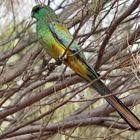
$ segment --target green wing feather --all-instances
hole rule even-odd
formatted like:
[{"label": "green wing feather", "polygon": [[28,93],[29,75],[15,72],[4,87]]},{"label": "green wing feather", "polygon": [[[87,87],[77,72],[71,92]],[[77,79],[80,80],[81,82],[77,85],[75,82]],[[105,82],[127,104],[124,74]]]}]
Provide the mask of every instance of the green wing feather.
[{"label": "green wing feather", "polygon": [[[69,48],[77,57],[83,64],[87,69],[87,75],[89,75],[89,76],[92,80],[97,78],[98,76],[97,72],[93,69],[86,63],[84,54],[83,53],[78,47],[78,45],[76,41],[74,41],[73,40],[72,34],[71,36],[70,32],[66,29],[68,28],[63,27],[62,25],[55,22],[53,24],[53,21],[50,25],[49,23],[49,27],[55,39],[56,37],[56,41],[58,41],[58,43],[61,43],[65,48],[69,47]],[[72,40],[73,41],[71,46],[70,44]]]},{"label": "green wing feather", "polygon": [[66,48],[70,47],[68,48],[73,51],[74,54],[75,52],[75,55],[79,56],[83,59],[85,60],[85,57],[83,53],[78,46],[77,42],[74,40],[73,41],[73,37],[67,29],[68,28],[66,28],[60,24],[55,22],[51,22],[49,25],[49,27],[54,36],[59,42],[60,43]]}]

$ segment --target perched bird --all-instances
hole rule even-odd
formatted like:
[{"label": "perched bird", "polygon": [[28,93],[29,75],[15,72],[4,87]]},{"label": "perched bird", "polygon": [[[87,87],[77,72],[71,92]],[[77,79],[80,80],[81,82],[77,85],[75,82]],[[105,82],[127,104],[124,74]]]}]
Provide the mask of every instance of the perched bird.
[{"label": "perched bird", "polygon": [[112,95],[105,98],[107,101],[109,103],[114,107],[124,120],[129,124],[132,129],[137,130],[138,127],[140,123],[139,119],[115,96],[113,95],[111,91],[105,85],[102,81],[98,79],[98,75],[94,69],[93,69],[86,63],[84,55],[78,47],[78,46],[77,42],[73,39],[73,37],[70,33],[66,27],[64,27],[60,20],[55,13],[50,7],[43,4],[38,4],[37,6],[33,7],[32,11],[31,16],[36,19],[36,31],[38,38],[38,39],[41,44],[43,48],[50,56],[56,60],[61,59],[62,63],[69,67],[87,82],[91,82],[94,80],[96,80],[91,86],[102,96],[110,94]]}]

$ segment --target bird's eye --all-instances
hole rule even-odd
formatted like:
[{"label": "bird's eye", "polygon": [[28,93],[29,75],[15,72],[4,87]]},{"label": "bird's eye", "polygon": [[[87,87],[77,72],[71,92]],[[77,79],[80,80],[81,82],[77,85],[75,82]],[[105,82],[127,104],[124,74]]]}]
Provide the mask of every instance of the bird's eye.
[{"label": "bird's eye", "polygon": [[33,10],[36,14],[42,7],[40,6],[38,6],[34,8]]}]

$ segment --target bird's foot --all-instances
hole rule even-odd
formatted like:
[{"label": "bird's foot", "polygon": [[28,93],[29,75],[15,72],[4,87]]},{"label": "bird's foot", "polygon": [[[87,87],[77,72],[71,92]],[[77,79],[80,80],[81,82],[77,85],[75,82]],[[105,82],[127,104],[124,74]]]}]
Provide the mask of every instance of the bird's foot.
[{"label": "bird's foot", "polygon": [[67,55],[62,55],[61,57],[60,55],[58,59],[56,59],[56,65],[60,65],[65,61],[67,61]]},{"label": "bird's foot", "polygon": [[48,66],[48,70],[50,71],[54,70],[55,66],[55,63],[49,63]]},{"label": "bird's foot", "polygon": [[57,58],[55,64],[57,65],[61,65],[62,63],[62,59],[61,58]]}]

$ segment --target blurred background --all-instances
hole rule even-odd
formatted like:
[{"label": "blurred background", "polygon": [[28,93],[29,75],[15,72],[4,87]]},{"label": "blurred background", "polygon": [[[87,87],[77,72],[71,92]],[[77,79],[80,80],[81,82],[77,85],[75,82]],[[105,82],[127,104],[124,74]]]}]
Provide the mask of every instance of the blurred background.
[{"label": "blurred background", "polygon": [[70,31],[86,56],[86,60],[102,77],[102,81],[140,118],[139,104],[140,102],[140,79],[139,75],[140,71],[140,58],[139,54],[140,48],[140,0],[84,0],[44,0],[40,1],[34,0],[0,0],[0,75],[0,139],[7,140],[80,140],[139,140],[140,135],[139,131],[135,132],[131,130],[127,124],[116,112],[96,91],[92,89],[78,76],[72,71],[63,65],[50,69],[50,65],[54,65],[55,61],[46,54],[43,50],[37,39],[35,27],[35,20],[30,17],[32,7],[39,3],[44,3],[54,9],[63,23]]}]

